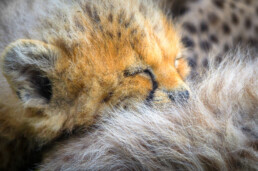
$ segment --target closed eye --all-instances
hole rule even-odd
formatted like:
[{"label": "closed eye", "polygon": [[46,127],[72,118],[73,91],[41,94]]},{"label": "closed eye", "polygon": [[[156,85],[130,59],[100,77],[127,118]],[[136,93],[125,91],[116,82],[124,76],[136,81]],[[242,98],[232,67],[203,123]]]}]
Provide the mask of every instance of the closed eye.
[{"label": "closed eye", "polygon": [[154,93],[158,87],[158,83],[155,78],[155,76],[152,71],[151,69],[147,68],[148,69],[139,68],[135,68],[130,70],[125,70],[124,72],[124,76],[127,77],[134,76],[138,74],[139,74],[146,77],[146,76],[150,78],[150,80],[152,83],[152,89],[146,99],[147,102],[151,101],[153,99],[154,95]]},{"label": "closed eye", "polygon": [[124,76],[126,77],[135,76],[136,75],[144,72],[144,69],[142,68],[132,68],[134,69],[126,70],[124,72]]}]

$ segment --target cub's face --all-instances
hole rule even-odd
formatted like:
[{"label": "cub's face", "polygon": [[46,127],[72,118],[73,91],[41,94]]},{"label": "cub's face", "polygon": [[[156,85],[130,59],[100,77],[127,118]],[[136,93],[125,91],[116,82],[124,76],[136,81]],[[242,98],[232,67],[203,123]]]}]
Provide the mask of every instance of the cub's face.
[{"label": "cub's face", "polygon": [[146,35],[139,39],[126,39],[123,41],[118,38],[114,38],[107,37],[102,41],[89,38],[90,44],[83,40],[68,47],[60,39],[49,44],[34,40],[19,40],[11,44],[4,52],[2,66],[4,74],[17,97],[24,105],[24,107],[39,111],[44,115],[54,115],[59,114],[71,116],[73,122],[80,124],[91,123],[94,119],[102,110],[108,106],[117,107],[121,106],[126,107],[132,102],[147,102],[162,103],[171,101],[186,100],[189,95],[184,80],[188,72],[187,64],[184,59],[180,56],[181,48],[179,40],[174,33],[166,35],[172,39],[167,39],[163,42],[153,36]]}]

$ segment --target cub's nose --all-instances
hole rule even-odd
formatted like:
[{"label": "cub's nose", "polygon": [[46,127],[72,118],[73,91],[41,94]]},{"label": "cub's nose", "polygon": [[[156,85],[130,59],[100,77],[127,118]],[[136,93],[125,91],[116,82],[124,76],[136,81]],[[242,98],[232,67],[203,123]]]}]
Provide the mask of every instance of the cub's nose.
[{"label": "cub's nose", "polygon": [[185,91],[178,91],[168,92],[168,96],[171,101],[176,102],[184,102],[188,100],[190,96],[190,94],[188,90],[183,90]]}]

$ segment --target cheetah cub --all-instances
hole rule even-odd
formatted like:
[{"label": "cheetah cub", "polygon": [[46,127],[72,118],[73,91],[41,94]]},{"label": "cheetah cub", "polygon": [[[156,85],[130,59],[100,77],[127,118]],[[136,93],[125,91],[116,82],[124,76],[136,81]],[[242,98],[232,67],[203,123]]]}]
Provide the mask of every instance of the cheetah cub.
[{"label": "cheetah cub", "polygon": [[98,117],[103,116],[105,108],[127,107],[132,102],[146,102],[161,103],[188,98],[189,94],[184,80],[188,73],[187,63],[181,55],[182,47],[180,39],[171,22],[164,14],[160,6],[156,1],[148,0],[80,0],[69,1],[61,0],[20,0],[7,3],[1,2],[0,8],[0,49],[1,55],[0,92],[0,158],[1,162],[0,169],[14,170],[26,167],[36,150],[51,142],[61,135],[70,132],[79,127],[88,127],[96,122]]}]

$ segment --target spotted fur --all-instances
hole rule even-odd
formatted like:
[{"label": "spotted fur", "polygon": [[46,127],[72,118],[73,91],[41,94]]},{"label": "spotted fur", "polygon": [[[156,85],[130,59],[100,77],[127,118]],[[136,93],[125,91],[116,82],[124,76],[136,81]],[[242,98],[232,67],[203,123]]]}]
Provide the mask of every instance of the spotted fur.
[{"label": "spotted fur", "polygon": [[173,15],[179,26],[178,26],[182,36],[182,41],[187,49],[185,53],[191,66],[192,76],[204,73],[208,66],[209,62],[213,56],[219,64],[224,54],[230,50],[235,48],[240,45],[244,47],[258,47],[258,0],[186,0],[182,1],[178,0],[167,0],[174,3],[175,5],[173,9],[175,12],[172,11]]}]

